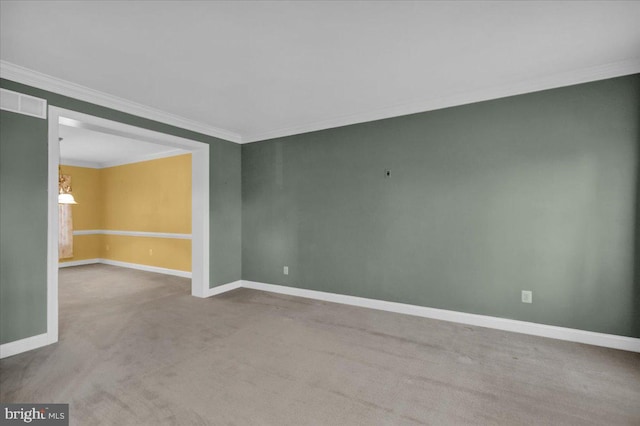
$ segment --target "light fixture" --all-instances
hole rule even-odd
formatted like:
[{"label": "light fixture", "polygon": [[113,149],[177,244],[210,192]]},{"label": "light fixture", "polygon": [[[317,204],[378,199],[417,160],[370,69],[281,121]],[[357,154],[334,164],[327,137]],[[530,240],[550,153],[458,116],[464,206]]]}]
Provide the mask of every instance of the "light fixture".
[{"label": "light fixture", "polygon": [[60,193],[58,197],[58,203],[61,204],[77,204],[72,194],[70,193]]},{"label": "light fixture", "polygon": [[71,192],[72,192],[70,181],[70,176],[62,175],[61,169],[59,166],[59,187],[58,204],[77,204]]}]

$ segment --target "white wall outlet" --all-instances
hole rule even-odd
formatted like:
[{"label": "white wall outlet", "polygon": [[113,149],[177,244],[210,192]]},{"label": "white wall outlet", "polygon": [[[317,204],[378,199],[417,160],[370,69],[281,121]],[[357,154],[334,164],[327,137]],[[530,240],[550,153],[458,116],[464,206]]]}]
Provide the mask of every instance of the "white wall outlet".
[{"label": "white wall outlet", "polygon": [[523,303],[532,303],[532,291],[527,291],[523,290],[521,294],[522,302]]},{"label": "white wall outlet", "polygon": [[289,270],[288,266],[284,266],[283,271],[284,275],[288,275],[289,274]]}]

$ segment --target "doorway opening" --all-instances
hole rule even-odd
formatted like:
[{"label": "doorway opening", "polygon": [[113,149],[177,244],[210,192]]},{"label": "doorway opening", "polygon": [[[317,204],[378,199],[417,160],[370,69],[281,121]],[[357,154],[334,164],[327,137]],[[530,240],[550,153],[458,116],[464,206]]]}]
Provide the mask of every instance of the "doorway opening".
[{"label": "doorway opening", "polygon": [[[59,220],[59,206],[58,201],[60,166],[60,138],[66,135],[95,133],[114,140],[125,139],[140,142],[139,147],[143,152],[145,148],[152,149],[151,144],[164,153],[157,157],[190,154],[191,184],[191,226],[190,233],[167,233],[123,230],[117,231],[106,229],[87,230],[84,234],[99,234],[107,238],[115,238],[115,236],[152,238],[156,237],[182,240],[183,246],[186,239],[191,241],[191,273],[179,271],[185,267],[175,269],[156,267],[136,268],[186,277],[191,276],[191,295],[198,297],[207,297],[209,292],[209,145],[204,143],[153,131],[61,108],[49,106],[48,161],[48,227],[47,268],[47,334],[51,344],[58,340],[58,316]],[[135,265],[106,259],[97,259],[104,263],[120,266],[136,267]],[[148,161],[156,154],[150,152]],[[153,249],[149,248],[149,255],[153,255]],[[83,235],[79,230],[77,235]]]}]

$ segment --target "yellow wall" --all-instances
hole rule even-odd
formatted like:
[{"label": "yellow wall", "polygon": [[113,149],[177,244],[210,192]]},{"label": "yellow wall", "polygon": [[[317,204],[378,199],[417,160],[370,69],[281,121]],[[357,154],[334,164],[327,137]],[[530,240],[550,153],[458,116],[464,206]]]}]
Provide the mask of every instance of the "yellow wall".
[{"label": "yellow wall", "polygon": [[[74,230],[116,230],[191,234],[191,154],[177,156],[102,169],[62,166],[62,173],[71,175],[73,193],[78,204],[73,206]],[[74,257],[60,262],[99,258],[187,271],[191,271],[191,240],[94,234],[74,236]]]},{"label": "yellow wall", "polygon": [[73,240],[73,257],[71,258],[59,259],[60,262],[65,262],[82,260],[100,258],[103,244],[102,241],[102,235],[97,235],[94,234],[90,235],[74,235]]},{"label": "yellow wall", "polygon": [[102,169],[101,174],[103,190],[103,229],[154,232],[191,233],[191,154],[178,156]]},{"label": "yellow wall", "polygon": [[181,239],[174,239],[150,237],[138,237],[115,235],[102,235],[103,249],[102,258],[113,260],[159,267],[179,270],[184,271],[191,271],[191,240]]}]

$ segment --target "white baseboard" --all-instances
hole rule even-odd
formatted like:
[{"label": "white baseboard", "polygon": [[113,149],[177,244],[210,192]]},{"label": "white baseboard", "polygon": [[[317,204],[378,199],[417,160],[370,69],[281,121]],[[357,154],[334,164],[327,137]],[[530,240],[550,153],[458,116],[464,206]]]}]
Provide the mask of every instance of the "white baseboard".
[{"label": "white baseboard", "polygon": [[[240,280],[209,289],[204,297],[213,296],[243,287],[258,290],[373,309],[440,320],[538,336],[635,352],[640,352],[640,339],[629,337],[535,323],[489,316],[426,307],[311,290],[243,280]],[[54,343],[47,333],[0,345],[0,359]],[[91,259],[98,260],[102,263],[155,272],[159,270],[183,274],[191,274],[186,272],[104,259]]]},{"label": "white baseboard", "polygon": [[[46,333],[34,336],[0,345],[0,359],[45,346],[56,342],[50,338],[49,334]],[[109,265],[128,267],[136,269],[140,269],[148,271],[157,272],[155,269],[159,269],[167,271],[171,271],[177,273],[186,273],[183,271],[171,270],[163,268],[157,268],[123,262],[113,261],[105,259],[89,259],[89,260],[77,261],[77,265],[71,265],[72,262],[65,266],[75,266],[96,263],[111,264]],[[204,297],[209,297],[242,287],[242,281],[239,280],[234,282],[229,283],[212,288],[210,288]],[[90,261],[94,261],[87,263],[78,263]],[[149,268],[154,268],[154,270],[148,269]]]},{"label": "white baseboard", "polygon": [[52,343],[56,343],[50,337],[48,333],[42,333],[44,334],[37,335],[0,345],[0,359],[12,356],[24,352],[46,346]]},{"label": "white baseboard", "polygon": [[187,278],[192,278],[192,272],[178,270],[159,267],[145,265],[126,262],[118,261],[107,259],[100,259],[100,263],[109,265],[122,267],[145,271],[158,273],[182,277]]},{"label": "white baseboard", "polygon": [[[89,259],[59,263],[58,267],[61,268],[94,264],[103,264],[165,274],[183,277],[187,278],[191,278],[191,272],[170,269],[117,261],[99,258]],[[0,359],[45,346],[56,342],[47,333],[42,334],[15,341],[0,345]],[[240,288],[240,281],[215,288],[209,290],[221,290],[217,292],[213,292],[209,295],[214,295],[222,292],[232,290],[226,286],[234,285]]]},{"label": "white baseboard", "polygon": [[101,259],[97,258],[93,258],[95,259],[88,259],[73,261],[63,262],[59,262],[59,263],[58,267],[61,268],[77,266],[78,266],[101,263]]},{"label": "white baseboard", "polygon": [[94,259],[90,259],[59,263],[59,268],[92,264],[104,264],[128,268],[145,271],[177,276],[187,278],[192,278],[192,272],[145,265],[100,258],[96,258]]},{"label": "white baseboard", "polygon": [[236,289],[242,287],[242,281],[239,280],[237,281],[211,288],[206,292],[204,297],[208,297],[216,295]]},{"label": "white baseboard", "polygon": [[419,306],[352,296],[324,292],[243,280],[241,286],[247,288],[337,303],[435,319],[513,332],[599,346],[636,352],[640,352],[640,339],[628,337],[535,323],[482,315]]}]

